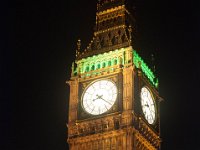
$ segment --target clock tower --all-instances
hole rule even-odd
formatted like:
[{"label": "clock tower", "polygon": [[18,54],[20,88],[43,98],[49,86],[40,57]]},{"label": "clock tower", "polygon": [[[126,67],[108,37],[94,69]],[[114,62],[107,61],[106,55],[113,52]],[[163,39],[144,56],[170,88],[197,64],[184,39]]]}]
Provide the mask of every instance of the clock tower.
[{"label": "clock tower", "polygon": [[127,7],[131,5],[127,0],[99,0],[97,4],[96,21],[95,29],[93,37],[91,41],[85,49],[81,49],[81,40],[77,41],[76,59],[72,65],[71,78],[67,82],[70,86],[69,109],[68,126],[68,137],[67,141],[69,145],[70,150],[159,150],[161,141],[160,136],[160,123],[159,104],[161,100],[158,91],[158,80],[151,69],[147,65],[134,48],[134,21],[133,12]]}]

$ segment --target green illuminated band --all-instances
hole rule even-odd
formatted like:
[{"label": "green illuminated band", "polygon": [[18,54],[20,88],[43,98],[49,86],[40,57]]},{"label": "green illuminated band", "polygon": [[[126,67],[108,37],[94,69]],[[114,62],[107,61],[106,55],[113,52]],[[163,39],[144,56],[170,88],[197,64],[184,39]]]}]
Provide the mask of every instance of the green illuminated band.
[{"label": "green illuminated band", "polygon": [[133,54],[133,63],[135,64],[136,68],[140,68],[144,73],[146,76],[155,87],[158,87],[158,80],[155,76],[153,72],[151,70],[142,59],[137,53],[134,49]]},{"label": "green illuminated band", "polygon": [[145,75],[149,80],[153,86],[158,87],[158,80],[155,76],[153,72],[151,70],[142,59],[135,50],[132,49],[132,47],[126,47],[128,48],[123,48],[112,51],[106,53],[95,55],[90,57],[84,58],[80,60],[76,61],[77,66],[75,67],[73,63],[72,68],[72,76],[76,76],[78,74],[86,74],[86,76],[89,76],[93,74],[99,74],[98,70],[104,69],[108,68],[110,72],[111,71],[112,71],[114,66],[119,65],[124,65],[129,63],[128,51],[132,51],[133,57],[130,59],[133,59],[133,62],[136,67],[136,68],[140,68]]},{"label": "green illuminated band", "polygon": [[88,72],[93,71],[104,68],[109,67],[116,65],[122,64],[122,66],[125,62],[125,60],[123,56],[127,48],[122,48],[122,49],[111,51],[110,52],[96,55],[79,60],[76,62],[77,66],[74,70],[73,72],[76,73],[83,74]]}]

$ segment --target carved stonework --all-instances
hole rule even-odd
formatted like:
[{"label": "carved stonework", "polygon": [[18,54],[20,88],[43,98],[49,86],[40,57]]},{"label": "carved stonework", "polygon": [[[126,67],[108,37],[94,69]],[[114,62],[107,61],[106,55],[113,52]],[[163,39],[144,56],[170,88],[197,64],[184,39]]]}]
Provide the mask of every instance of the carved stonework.
[{"label": "carved stonework", "polygon": [[[133,26],[127,20],[128,11],[126,7],[125,0],[99,0],[97,7],[96,20],[96,25],[94,35],[91,41],[85,49],[81,51],[81,42],[79,39],[77,43],[76,59],[72,66],[71,79],[66,83],[70,86],[69,109],[69,114],[67,126],[68,130],[68,141],[70,150],[156,150],[160,149],[160,132],[158,128],[160,127],[159,116],[155,124],[149,124],[144,118],[141,110],[140,101],[140,86],[145,83],[148,87],[148,80],[142,83],[143,73],[140,66],[138,70],[133,62],[133,53],[134,51],[131,45],[133,40],[132,36]],[[110,80],[117,86],[116,90],[111,86],[105,90],[103,87],[110,82],[100,84],[98,90],[91,90],[99,86],[91,84],[102,79]],[[98,106],[99,114],[93,114],[91,113],[95,108],[89,112],[85,110],[91,105]],[[105,104],[105,111],[100,114],[100,105]],[[108,97],[116,97],[116,101],[111,98],[107,101],[104,95]],[[157,97],[159,97],[157,91],[151,87],[153,93],[156,93]],[[105,93],[111,89],[115,94]],[[109,109],[107,107],[112,100],[114,101]],[[87,88],[94,93],[87,93],[86,88]],[[91,89],[87,86],[91,85]],[[86,100],[89,96],[90,100]],[[98,101],[98,103],[92,103]],[[84,94],[88,96],[83,96]]]},{"label": "carved stonework", "polygon": [[[112,8],[105,11],[101,11],[97,13],[96,20],[96,30],[95,30],[93,39],[87,47],[86,49],[81,52],[76,52],[79,53],[77,56],[78,59],[89,56],[93,55],[93,51],[99,50],[103,48],[106,50],[103,51],[102,49],[102,53],[106,51],[107,48],[110,52],[110,50],[118,49],[124,46],[130,46],[129,37],[126,35],[130,35],[129,27],[130,26],[126,24],[125,19],[126,9],[123,4],[122,0],[118,0],[122,2]],[[110,2],[115,4],[115,1]]]}]

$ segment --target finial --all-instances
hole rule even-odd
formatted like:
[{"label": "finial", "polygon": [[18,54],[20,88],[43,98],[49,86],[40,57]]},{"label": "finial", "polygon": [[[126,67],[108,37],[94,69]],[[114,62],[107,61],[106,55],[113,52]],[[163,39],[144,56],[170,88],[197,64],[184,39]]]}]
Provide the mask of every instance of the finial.
[{"label": "finial", "polygon": [[155,63],[155,59],[154,54],[151,54],[151,58],[153,70],[154,74],[156,70]]},{"label": "finial", "polygon": [[100,0],[98,0],[97,6],[97,10],[99,10],[100,4]]},{"label": "finial", "polygon": [[81,41],[82,40],[78,39],[77,44],[76,56],[77,58],[80,53],[81,43]]},{"label": "finial", "polygon": [[129,34],[129,40],[131,44],[132,41],[132,26],[130,24],[128,28]]}]

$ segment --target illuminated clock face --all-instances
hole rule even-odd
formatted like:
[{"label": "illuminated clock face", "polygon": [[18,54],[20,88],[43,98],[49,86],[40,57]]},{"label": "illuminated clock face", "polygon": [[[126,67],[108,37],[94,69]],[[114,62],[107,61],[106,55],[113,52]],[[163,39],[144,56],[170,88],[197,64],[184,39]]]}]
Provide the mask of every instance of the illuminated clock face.
[{"label": "illuminated clock face", "polygon": [[143,87],[141,90],[140,96],[141,98],[141,102],[142,110],[146,120],[147,120],[149,124],[153,124],[155,121],[156,113],[155,109],[155,105],[152,95],[147,87]]},{"label": "illuminated clock face", "polygon": [[84,92],[82,98],[82,105],[85,111],[90,114],[95,115],[99,115],[104,113],[110,110],[114,104],[117,98],[117,89],[116,85],[112,81],[104,79],[103,80],[99,80],[89,85]]}]

